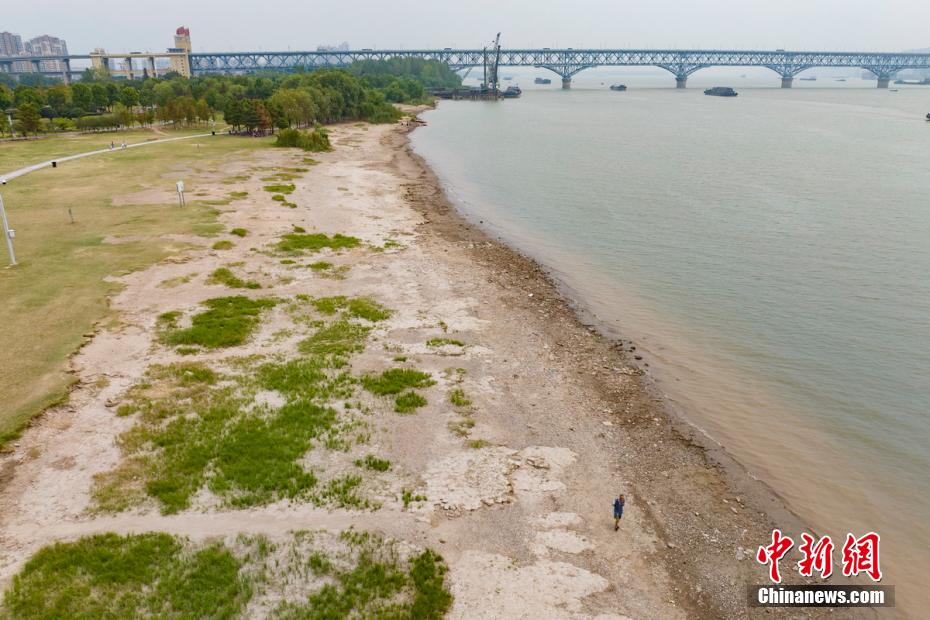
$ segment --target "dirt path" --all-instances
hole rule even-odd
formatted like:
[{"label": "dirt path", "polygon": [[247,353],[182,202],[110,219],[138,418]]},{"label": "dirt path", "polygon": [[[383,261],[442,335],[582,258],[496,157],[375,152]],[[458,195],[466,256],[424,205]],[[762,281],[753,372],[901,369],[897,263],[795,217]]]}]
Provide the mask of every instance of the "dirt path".
[{"label": "dirt path", "polygon": [[[45,414],[0,461],[0,583],[5,586],[30,555],[45,543],[95,532],[165,531],[201,539],[244,532],[279,537],[294,529],[369,529],[439,551],[449,564],[454,618],[610,618],[743,617],[746,584],[760,581],[748,550],[767,534],[772,519],[790,519],[774,499],[748,484],[743,488],[721,473],[722,455],[708,454],[697,440],[661,412],[624,354],[580,324],[536,266],[469,228],[451,212],[428,170],[408,152],[401,128],[345,124],[332,132],[335,149],[295,180],[294,210],[270,199],[257,175],[235,187],[250,195],[224,208],[223,223],[248,230],[248,237],[223,253],[205,248],[123,278],[125,289],[111,301],[122,317],[119,327],[100,330],[72,361],[80,383],[68,405]],[[178,354],[154,343],[157,315],[228,293],[204,280],[213,269],[230,264],[263,284],[261,295],[369,296],[395,312],[374,333],[365,351],[352,359],[353,374],[380,371],[403,357],[434,376],[438,384],[423,391],[429,404],[406,417],[373,400],[372,445],[394,465],[370,490],[384,505],[376,511],[329,509],[284,501],[242,511],[218,507],[206,500],[179,514],[163,517],[153,503],[119,514],[94,513],[91,495],[95,475],[115,468],[122,458],[116,439],[134,423],[113,410],[151,364],[178,361]],[[312,231],[355,235],[368,247],[324,257],[343,270],[342,280],[285,264],[267,248],[296,226]],[[287,316],[276,309],[253,340],[238,349],[241,355],[276,353],[289,347]],[[298,166],[303,154],[268,149],[261,166]],[[610,502],[617,491],[627,493],[627,510],[620,532],[614,532]],[[468,395],[468,427],[448,396],[455,388]],[[412,488],[427,498],[407,508],[394,499],[402,488]],[[436,337],[460,341],[466,346],[425,344]],[[245,162],[223,172],[240,175],[257,162]],[[213,362],[221,355],[203,352],[190,359]]]}]

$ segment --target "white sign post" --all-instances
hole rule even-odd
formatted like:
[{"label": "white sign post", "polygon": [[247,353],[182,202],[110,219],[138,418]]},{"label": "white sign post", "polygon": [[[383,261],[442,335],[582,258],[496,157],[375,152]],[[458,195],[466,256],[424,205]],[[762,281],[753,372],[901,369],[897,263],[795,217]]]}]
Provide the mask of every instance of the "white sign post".
[{"label": "white sign post", "polygon": [[176,184],[176,187],[179,198],[179,204],[181,207],[185,207],[184,188],[184,182],[179,180]]},{"label": "white sign post", "polygon": [[10,258],[10,266],[14,266],[17,264],[13,245],[13,239],[15,236],[15,231],[9,228],[8,222],[2,198],[0,195],[0,219],[2,219],[2,231],[5,238]]}]

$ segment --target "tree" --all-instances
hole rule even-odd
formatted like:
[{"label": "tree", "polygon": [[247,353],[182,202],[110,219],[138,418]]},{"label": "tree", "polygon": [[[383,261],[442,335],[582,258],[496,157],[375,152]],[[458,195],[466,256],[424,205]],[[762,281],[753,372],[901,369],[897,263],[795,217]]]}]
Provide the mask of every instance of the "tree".
[{"label": "tree", "polygon": [[120,94],[120,102],[129,109],[132,109],[140,104],[140,98],[139,91],[132,87],[124,87]]},{"label": "tree", "polygon": [[0,113],[1,113],[13,106],[14,100],[14,93],[6,84],[0,84]]},{"label": "tree", "polygon": [[35,105],[31,103],[25,103],[19,106],[16,117],[19,124],[19,131],[27,135],[31,133],[36,136],[41,126],[41,117]]},{"label": "tree", "polygon": [[93,110],[99,110],[108,109],[110,102],[107,89],[103,84],[97,83],[94,83],[91,88],[93,97]]},{"label": "tree", "polygon": [[73,102],[76,107],[85,112],[90,112],[94,110],[94,98],[91,86],[84,83],[76,83],[71,88]]},{"label": "tree", "polygon": [[47,90],[46,99],[48,105],[54,112],[56,116],[60,116],[67,107],[70,93],[70,91],[68,87],[64,85],[57,85]]}]

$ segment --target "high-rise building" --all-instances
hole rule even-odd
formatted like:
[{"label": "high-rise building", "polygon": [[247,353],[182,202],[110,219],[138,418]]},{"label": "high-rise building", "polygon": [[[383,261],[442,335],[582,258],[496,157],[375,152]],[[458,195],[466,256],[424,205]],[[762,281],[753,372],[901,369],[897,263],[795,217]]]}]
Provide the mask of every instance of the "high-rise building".
[{"label": "high-rise building", "polygon": [[[68,54],[66,42],[62,39],[48,35],[44,35],[31,39],[25,43],[25,49],[27,54],[33,56],[45,56],[66,55]],[[62,72],[66,69],[63,62],[59,61],[46,60],[40,62],[42,72]]]},{"label": "high-rise building", "polygon": [[0,56],[16,56],[24,53],[24,48],[21,36],[10,32],[0,32]]},{"label": "high-rise building", "polygon": [[[9,32],[0,32],[0,56],[21,56],[26,54],[21,35]],[[24,61],[22,62],[14,62],[11,69],[16,72],[31,71],[30,63]]]}]

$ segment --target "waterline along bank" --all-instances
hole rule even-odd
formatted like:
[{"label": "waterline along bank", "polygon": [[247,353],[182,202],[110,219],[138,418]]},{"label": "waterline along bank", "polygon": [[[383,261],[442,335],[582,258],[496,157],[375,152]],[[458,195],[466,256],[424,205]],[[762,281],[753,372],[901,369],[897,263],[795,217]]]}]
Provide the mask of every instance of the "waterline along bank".
[{"label": "waterline along bank", "polygon": [[930,225],[922,205],[929,188],[919,93],[897,99],[867,91],[746,89],[734,102],[659,89],[631,90],[620,100],[608,92],[525,92],[519,106],[467,106],[450,102],[425,115],[429,125],[413,135],[414,147],[435,169],[455,205],[470,220],[540,261],[606,334],[630,340],[668,401],[772,488],[821,534],[881,532],[887,583],[897,586],[900,610],[922,598],[917,570],[927,564],[928,483],[928,356],[921,344],[930,337],[927,235]]}]

